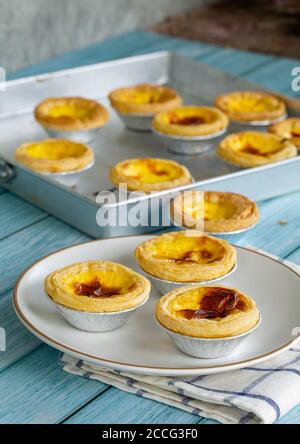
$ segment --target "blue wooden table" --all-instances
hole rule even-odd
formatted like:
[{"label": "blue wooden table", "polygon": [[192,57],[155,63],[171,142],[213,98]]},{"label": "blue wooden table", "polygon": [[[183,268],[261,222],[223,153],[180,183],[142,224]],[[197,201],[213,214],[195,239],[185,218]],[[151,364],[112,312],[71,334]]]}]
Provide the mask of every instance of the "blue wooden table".
[{"label": "blue wooden table", "polygon": [[[13,311],[11,300],[12,289],[19,274],[34,261],[56,249],[87,240],[87,236],[23,201],[0,188],[0,326],[7,330],[7,351],[0,354],[0,423],[194,423],[208,423],[212,422],[170,407],[123,392],[103,384],[66,374],[58,364],[58,352],[39,341],[21,325]],[[212,66],[257,82],[275,90],[291,95],[291,69],[300,65],[300,61],[279,58],[186,41],[143,32],[131,32],[120,37],[114,38],[88,48],[61,56],[56,59],[11,75],[10,79],[41,73],[161,50],[173,50]],[[251,244],[300,264],[300,191],[260,203],[261,221],[257,228],[234,239],[240,245]],[[300,423],[300,405],[279,421],[283,423]],[[279,224],[279,220],[285,220],[287,224]]]}]

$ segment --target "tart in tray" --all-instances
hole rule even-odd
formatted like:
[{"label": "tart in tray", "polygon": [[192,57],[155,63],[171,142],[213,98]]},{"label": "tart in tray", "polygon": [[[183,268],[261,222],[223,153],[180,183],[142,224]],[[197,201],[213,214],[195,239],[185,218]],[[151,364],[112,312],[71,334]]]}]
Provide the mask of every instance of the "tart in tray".
[{"label": "tart in tray", "polygon": [[207,191],[184,191],[175,198],[171,205],[171,219],[178,225],[188,228],[202,227],[205,232],[212,233],[230,233],[246,229],[252,227],[258,222],[259,216],[259,212],[256,203],[241,194],[227,192]]},{"label": "tart in tray", "polygon": [[17,162],[36,172],[43,173],[61,173],[78,172],[85,169],[94,163],[94,154],[91,148],[84,144],[62,139],[50,139],[40,141],[22,144],[15,152],[15,158]]},{"label": "tart in tray", "polygon": [[160,191],[174,188],[180,186],[189,184],[193,181],[191,175],[186,167],[174,161],[170,160],[153,158],[143,158],[139,159],[131,159],[122,161],[116,165],[111,170],[110,177],[113,184],[117,186],[126,184],[129,191],[140,191],[145,192]]},{"label": "tart in tray", "polygon": [[193,106],[183,106],[167,112],[163,112],[156,115],[153,121],[152,127],[156,132],[171,136],[180,137],[213,137],[226,129],[229,121],[226,115],[221,111],[215,107]]},{"label": "tart in tray", "polygon": [[181,98],[174,89],[164,86],[149,84],[140,84],[135,86],[116,89],[109,94],[109,98],[112,106],[115,110],[122,114],[135,114],[154,115],[159,112],[167,111],[178,106],[183,102]]},{"label": "tart in tray", "polygon": [[290,141],[283,139],[276,135],[267,133],[252,131],[247,132],[243,132],[230,135],[223,139],[218,148],[218,154],[220,158],[230,163],[246,168],[260,166],[284,160],[295,157],[297,154],[297,148]]},{"label": "tart in tray", "polygon": [[279,120],[286,115],[286,106],[283,100],[271,94],[255,91],[235,91],[217,97],[215,101],[216,106],[229,116],[231,120],[243,123],[256,123],[265,122],[267,123]]},{"label": "tart in tray", "polygon": [[35,109],[35,119],[46,129],[61,131],[76,131],[94,129],[103,127],[107,123],[109,116],[108,112],[105,107],[96,101],[80,97],[64,97],[60,98],[49,98],[40,103]]}]

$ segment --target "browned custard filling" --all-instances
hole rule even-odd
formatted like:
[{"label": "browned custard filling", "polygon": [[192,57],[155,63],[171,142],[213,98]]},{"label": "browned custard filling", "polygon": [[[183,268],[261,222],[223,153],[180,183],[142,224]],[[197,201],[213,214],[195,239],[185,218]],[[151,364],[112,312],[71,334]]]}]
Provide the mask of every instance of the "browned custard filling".
[{"label": "browned custard filling", "polygon": [[199,116],[190,116],[179,118],[181,117],[176,116],[172,116],[170,120],[170,123],[173,124],[186,126],[199,125],[205,123],[205,119]]},{"label": "browned custard filling", "polygon": [[248,144],[242,150],[242,152],[249,154],[263,156],[261,157],[266,157],[272,154],[274,154],[280,151],[281,149],[281,148],[270,150],[265,152]]},{"label": "browned custard filling", "polygon": [[111,297],[112,296],[121,294],[121,290],[119,289],[112,289],[104,287],[96,277],[94,280],[88,283],[82,283],[76,282],[74,285],[74,290],[75,294],[82,296],[85,296],[93,298]]},{"label": "browned custard filling", "polygon": [[220,260],[224,257],[225,251],[223,246],[216,245],[212,239],[204,238],[199,239],[192,237],[191,238],[185,237],[167,242],[165,245],[158,243],[154,257],[159,259],[166,260],[179,264],[195,263],[202,264],[209,264]]},{"label": "browned custard filling", "polygon": [[243,309],[244,304],[239,298],[238,294],[235,290],[224,288],[216,288],[218,287],[209,289],[209,293],[204,296],[200,304],[199,309],[195,310],[188,309],[179,311],[185,318],[189,320],[196,319],[211,319],[219,317],[220,318],[226,317],[232,310],[237,309]]}]

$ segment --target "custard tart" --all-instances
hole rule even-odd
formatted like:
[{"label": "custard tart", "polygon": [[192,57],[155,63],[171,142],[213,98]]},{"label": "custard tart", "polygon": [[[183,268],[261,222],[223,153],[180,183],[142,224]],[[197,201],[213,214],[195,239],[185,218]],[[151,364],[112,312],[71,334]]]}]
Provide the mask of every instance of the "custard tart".
[{"label": "custard tart", "polygon": [[133,159],[121,161],[111,169],[110,178],[113,184],[117,186],[124,184],[126,184],[129,191],[138,191],[147,192],[167,190],[175,187],[189,184],[192,182],[192,178],[187,168],[171,160],[151,158],[142,158],[140,159]]},{"label": "custard tart", "polygon": [[248,131],[250,132],[243,132],[230,135],[223,139],[218,149],[218,153],[219,157],[228,162],[243,167],[253,167],[260,166],[276,162],[295,157],[297,154],[297,149],[290,141],[283,139],[276,135],[262,132]]},{"label": "custard tart", "polygon": [[282,100],[270,94],[256,91],[237,91],[235,92],[231,92],[217,97],[215,101],[216,106],[226,113],[231,120],[243,123],[257,123],[259,124],[272,122],[284,117],[286,113],[286,105]]},{"label": "custard tart", "polygon": [[64,173],[81,171],[94,163],[94,154],[92,149],[87,146],[87,145],[62,139],[49,139],[46,140],[23,144],[16,150],[15,155],[16,161],[34,171],[42,173]]},{"label": "custard tart", "polygon": [[236,249],[226,241],[206,235],[199,231],[195,230],[186,230],[177,232],[167,233],[144,242],[137,247],[135,254],[138,263],[142,270],[152,276],[165,280],[176,282],[185,283],[206,282],[224,276],[233,270],[236,264]]},{"label": "custard tart", "polygon": [[253,299],[244,293],[234,288],[230,288],[221,286],[212,286],[190,287],[180,288],[170,292],[161,298],[157,304],[155,312],[156,318],[161,325],[171,331],[183,335],[195,338],[216,339],[228,338],[241,335],[253,329],[259,324],[260,318],[260,313]]},{"label": "custard tart", "polygon": [[149,84],[141,84],[131,87],[116,89],[109,94],[109,97],[112,107],[119,112],[123,114],[142,114],[153,115],[160,112],[169,110],[181,104],[182,100],[175,90],[169,87]]},{"label": "custard tart", "polygon": [[105,313],[118,312],[131,309],[141,305],[148,299],[150,291],[150,284],[148,280],[134,271],[122,265],[116,263],[105,261],[90,261],[86,262],[78,263],[63,268],[52,273],[45,279],[45,290],[49,297],[56,303],[73,310],[92,313]]},{"label": "custard tart", "polygon": [[35,109],[35,119],[46,129],[54,130],[64,132],[84,130],[94,129],[103,127],[108,120],[109,116],[108,112],[105,107],[96,101],[80,97],[64,97],[60,98],[49,98],[40,103]]},{"label": "custard tart", "polygon": [[203,226],[204,231],[210,233],[230,233],[244,230],[253,226],[258,222],[259,212],[256,203],[244,196],[240,194],[228,192],[206,191],[185,191],[178,195],[171,204],[171,219],[178,225],[188,228],[193,228]]},{"label": "custard tart", "polygon": [[273,125],[268,128],[268,131],[271,133],[277,134],[280,138],[287,139],[299,149],[300,149],[300,118],[288,118],[288,119]]},{"label": "custard tart", "polygon": [[187,137],[197,137],[214,136],[227,128],[229,122],[227,117],[223,112],[218,109],[213,107],[195,106],[182,106],[167,112],[163,112],[156,115],[153,121],[152,127],[156,132],[172,136]]}]

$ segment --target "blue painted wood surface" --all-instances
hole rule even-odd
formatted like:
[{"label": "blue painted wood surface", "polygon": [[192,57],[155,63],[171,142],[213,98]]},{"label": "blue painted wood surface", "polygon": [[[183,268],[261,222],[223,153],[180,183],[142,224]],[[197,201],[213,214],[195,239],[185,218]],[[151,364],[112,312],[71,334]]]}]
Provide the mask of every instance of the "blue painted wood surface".
[{"label": "blue painted wood surface", "polygon": [[[37,259],[59,248],[86,240],[86,236],[0,188],[0,325],[6,329],[8,338],[7,352],[0,354],[0,423],[7,423],[129,423],[209,423],[213,422],[176,409],[125,393],[100,383],[64,374],[58,363],[58,352],[43,344],[27,331],[16,318],[11,303],[11,293],[18,274]],[[255,81],[269,88],[295,96],[291,88],[291,68],[300,65],[300,61],[284,59],[193,42],[138,31],[110,39],[82,50],[63,55],[55,59],[10,75],[10,79],[80,66],[92,63],[162,50],[172,50],[210,65]],[[261,223],[253,230],[234,238],[234,242],[244,245],[252,244],[300,264],[300,192],[260,203]],[[300,423],[300,405],[278,422],[284,423]],[[279,220],[285,220],[288,224],[280,225]]]}]

